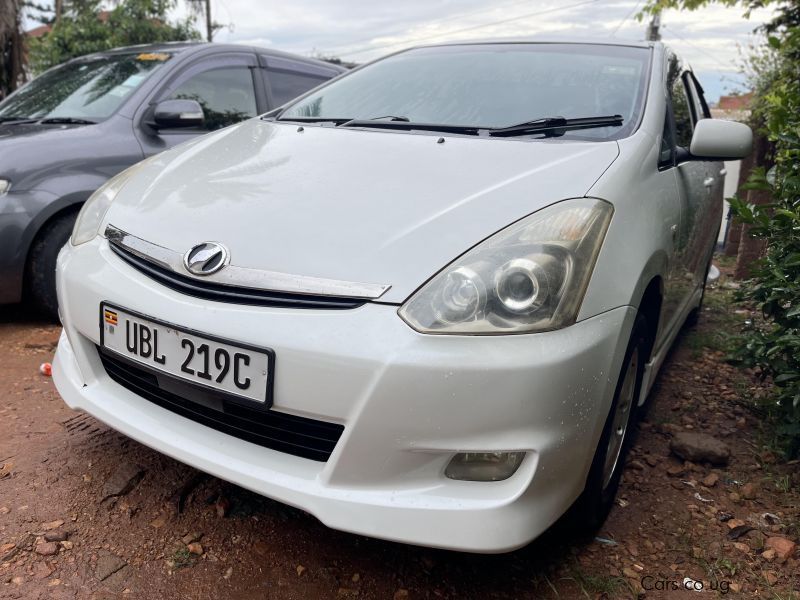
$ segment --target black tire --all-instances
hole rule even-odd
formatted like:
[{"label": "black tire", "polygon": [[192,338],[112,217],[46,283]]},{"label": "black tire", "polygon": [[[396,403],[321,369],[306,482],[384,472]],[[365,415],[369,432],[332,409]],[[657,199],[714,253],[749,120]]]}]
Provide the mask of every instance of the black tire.
[{"label": "black tire", "polygon": [[[648,359],[649,335],[647,320],[640,313],[636,319],[624,357],[613,400],[595,454],[584,491],[574,507],[575,524],[582,534],[594,534],[604,523],[614,503],[624,468],[626,456],[635,436],[633,431],[636,421],[645,363]],[[630,369],[634,353],[637,357],[633,382],[633,399],[627,414],[627,420],[618,456],[614,462],[610,478],[606,469],[606,457],[610,451],[609,442],[616,429],[615,422],[627,373]]]},{"label": "black tire", "polygon": [[26,287],[27,297],[37,311],[44,317],[54,322],[58,322],[58,304],[56,290],[55,270],[57,257],[60,250],[69,240],[77,214],[73,212],[57,217],[48,223],[39,231],[30,251],[26,269]]}]

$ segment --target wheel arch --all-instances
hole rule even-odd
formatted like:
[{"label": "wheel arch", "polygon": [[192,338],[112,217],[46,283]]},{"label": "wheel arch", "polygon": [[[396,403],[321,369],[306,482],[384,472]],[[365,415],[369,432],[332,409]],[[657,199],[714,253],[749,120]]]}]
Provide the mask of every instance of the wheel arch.
[{"label": "wheel arch", "polygon": [[22,286],[23,293],[27,292],[29,281],[29,266],[32,250],[36,243],[47,230],[49,225],[65,215],[78,212],[92,192],[87,190],[86,192],[76,192],[62,197],[48,204],[37,216],[29,226],[22,240],[22,244],[25,249]]}]

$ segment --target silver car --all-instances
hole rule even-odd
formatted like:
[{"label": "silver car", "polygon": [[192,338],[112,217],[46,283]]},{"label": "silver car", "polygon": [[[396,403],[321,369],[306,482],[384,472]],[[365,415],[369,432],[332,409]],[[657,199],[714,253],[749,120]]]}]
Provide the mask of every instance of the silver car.
[{"label": "silver car", "polygon": [[526,545],[573,505],[585,528],[599,527],[614,502],[633,421],[678,330],[699,306],[722,213],[723,161],[746,156],[752,133],[742,124],[712,120],[695,75],[662,44],[484,43],[422,46],[395,54],[339,77],[274,112],[221,130],[150,158],[114,178],[87,201],[58,263],[58,289],[64,327],[54,366],[55,383],[67,404],[180,461],[313,514],[330,527],[392,540],[476,552],[503,552]]}]

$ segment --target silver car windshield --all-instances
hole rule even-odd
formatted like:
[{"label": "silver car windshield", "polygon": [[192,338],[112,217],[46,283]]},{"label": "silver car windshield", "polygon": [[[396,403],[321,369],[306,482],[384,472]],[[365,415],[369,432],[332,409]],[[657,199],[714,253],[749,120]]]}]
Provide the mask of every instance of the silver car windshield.
[{"label": "silver car windshield", "polygon": [[650,60],[649,48],[582,44],[515,43],[511,44],[472,44],[419,48],[392,55],[362,68],[321,88],[291,105],[278,116],[279,120],[366,120],[393,117],[404,121],[461,127],[498,128],[546,117],[584,118],[600,115],[622,115],[623,127],[607,127],[570,133],[570,137],[603,139],[623,137],[635,129],[642,109]]},{"label": "silver car windshield", "polygon": [[138,52],[97,56],[75,60],[49,70],[33,80],[0,104],[0,120],[83,119],[89,121],[98,121],[111,116],[131,93],[162,65],[171,58],[171,54],[163,52]]}]

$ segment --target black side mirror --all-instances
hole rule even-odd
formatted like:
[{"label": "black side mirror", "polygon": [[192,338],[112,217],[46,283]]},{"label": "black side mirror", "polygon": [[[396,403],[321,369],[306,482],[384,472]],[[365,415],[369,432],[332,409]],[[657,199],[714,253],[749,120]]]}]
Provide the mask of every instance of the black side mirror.
[{"label": "black side mirror", "polygon": [[154,109],[152,122],[150,124],[157,129],[201,127],[204,122],[204,114],[201,106],[197,101],[188,99],[171,99],[159,102]]}]

